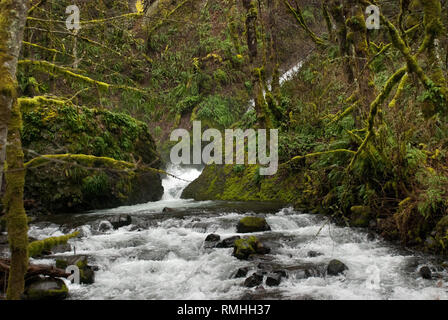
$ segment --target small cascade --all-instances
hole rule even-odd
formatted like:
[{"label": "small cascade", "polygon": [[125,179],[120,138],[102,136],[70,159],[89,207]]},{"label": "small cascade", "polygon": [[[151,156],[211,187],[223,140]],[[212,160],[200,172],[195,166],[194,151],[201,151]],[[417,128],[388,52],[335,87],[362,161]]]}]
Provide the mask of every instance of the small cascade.
[{"label": "small cascade", "polygon": [[202,171],[200,169],[193,167],[188,167],[177,165],[169,164],[165,171],[173,175],[171,176],[167,176],[162,180],[162,184],[164,188],[164,194],[162,200],[175,200],[180,199],[182,192],[188,185],[190,183],[199,177]]}]

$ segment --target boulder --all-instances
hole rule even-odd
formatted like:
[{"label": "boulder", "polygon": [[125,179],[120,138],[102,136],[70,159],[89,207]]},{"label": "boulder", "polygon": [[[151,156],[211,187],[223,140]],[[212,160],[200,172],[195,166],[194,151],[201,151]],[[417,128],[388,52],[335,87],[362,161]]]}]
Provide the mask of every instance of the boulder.
[{"label": "boulder", "polygon": [[237,258],[243,260],[248,259],[251,255],[256,254],[267,254],[271,251],[269,248],[264,246],[257,237],[252,236],[248,238],[239,239],[234,242],[234,250],[233,255]]},{"label": "boulder", "polygon": [[234,278],[242,278],[247,276],[249,269],[248,267],[244,267],[246,268],[241,268],[237,270],[236,275],[235,273]]},{"label": "boulder", "polygon": [[420,268],[419,271],[420,276],[424,279],[431,280],[432,278],[432,274],[431,270],[428,266],[424,266]]},{"label": "boulder", "polygon": [[220,236],[216,234],[211,234],[206,237],[205,242],[216,242],[220,241]]},{"label": "boulder", "polygon": [[93,284],[95,279],[95,275],[94,271],[99,269],[97,267],[88,265],[88,260],[87,256],[79,255],[73,255],[75,256],[61,257],[56,260],[56,267],[64,270],[69,266],[74,265],[78,267],[80,271],[80,283],[85,284]]},{"label": "boulder", "polygon": [[246,217],[242,219],[238,222],[237,228],[237,232],[240,233],[248,233],[257,232],[270,231],[271,229],[269,225],[267,223],[265,218],[257,217]]},{"label": "boulder", "polygon": [[266,280],[266,285],[271,287],[275,286],[279,286],[281,282],[282,276],[280,273],[269,273]]},{"label": "boulder", "polygon": [[324,255],[323,254],[319,252],[311,250],[311,252],[310,250],[307,254],[307,256],[312,258],[320,256]]},{"label": "boulder", "polygon": [[327,275],[334,276],[340,275],[340,274],[344,273],[344,271],[348,270],[348,268],[345,264],[338,260],[335,259],[330,261],[327,267]]},{"label": "boulder", "polygon": [[131,216],[127,215],[120,215],[120,216],[109,218],[108,220],[112,225],[114,229],[118,229],[125,226],[132,224],[132,220]]},{"label": "boulder", "polygon": [[98,231],[103,232],[107,232],[114,229],[114,228],[111,222],[106,220],[100,222],[98,227]]},{"label": "boulder", "polygon": [[63,280],[59,279],[51,278],[40,278],[33,281],[26,286],[24,293],[24,300],[62,300],[67,298],[68,294],[68,289],[66,285]]},{"label": "boulder", "polygon": [[166,207],[161,211],[164,213],[168,213],[176,211],[175,210],[171,208]]},{"label": "boulder", "polygon": [[234,247],[234,244],[236,240],[241,239],[241,237],[239,236],[232,236],[234,237],[227,238],[223,240],[215,246],[217,247],[215,248],[230,248]]},{"label": "boulder", "polygon": [[251,288],[256,287],[262,284],[263,280],[263,275],[260,273],[255,273],[253,274],[245,280],[244,285],[246,287]]}]

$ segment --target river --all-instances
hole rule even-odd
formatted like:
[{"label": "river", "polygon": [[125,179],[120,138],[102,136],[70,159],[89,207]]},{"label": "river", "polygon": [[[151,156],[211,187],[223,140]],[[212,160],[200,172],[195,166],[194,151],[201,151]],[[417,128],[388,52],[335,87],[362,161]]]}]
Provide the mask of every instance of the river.
[{"label": "river", "polygon": [[[46,221],[39,221],[30,227],[30,236],[41,239],[77,229],[82,230],[82,237],[70,240],[77,253],[89,256],[89,263],[99,267],[93,285],[69,284],[70,299],[174,299],[178,300],[205,299],[448,299],[448,275],[438,258],[406,250],[379,239],[373,239],[363,230],[337,226],[327,221],[324,216],[308,214],[274,203],[239,203],[213,201],[201,202],[180,199],[181,192],[189,182],[168,177],[163,180],[165,195],[161,201],[133,206],[99,211],[76,215],[58,215]],[[270,254],[246,262],[232,257],[232,249],[206,248],[203,243],[207,235],[213,233],[221,235],[221,239],[236,235],[236,224],[242,217],[255,214],[264,216],[273,230],[254,234],[272,249]],[[282,269],[288,273],[277,288],[264,285],[251,289],[243,286],[245,278],[233,278],[236,271],[243,267],[249,267],[248,277],[257,270]],[[117,230],[98,231],[98,222],[120,214],[131,215],[133,223]],[[344,276],[325,276],[325,267],[331,259],[339,259],[349,267]],[[170,166],[168,171],[186,180],[194,180],[200,173],[199,169]],[[424,265],[433,268],[433,280],[424,280],[417,271]],[[315,276],[305,277],[303,271],[309,267],[317,272]],[[52,259],[34,260],[35,263],[54,263]],[[314,251],[322,255],[310,257],[309,251]],[[373,276],[377,277],[377,282],[372,282],[367,280]],[[170,212],[162,212],[164,208],[171,208]],[[70,255],[74,252],[68,252],[61,255]]]}]

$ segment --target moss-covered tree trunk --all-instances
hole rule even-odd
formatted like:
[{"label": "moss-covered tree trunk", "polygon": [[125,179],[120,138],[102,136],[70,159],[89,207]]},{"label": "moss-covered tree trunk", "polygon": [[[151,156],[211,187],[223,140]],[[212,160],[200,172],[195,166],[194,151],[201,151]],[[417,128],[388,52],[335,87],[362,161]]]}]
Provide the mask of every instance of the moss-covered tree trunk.
[{"label": "moss-covered tree trunk", "polygon": [[345,21],[344,6],[344,2],[341,0],[331,0],[329,4],[329,10],[332,17],[336,25],[337,35],[339,45],[339,49],[340,55],[343,59],[343,63],[347,80],[350,83],[354,81],[354,77],[349,60],[349,46],[347,40],[347,26]]},{"label": "moss-covered tree trunk", "polygon": [[0,0],[0,188],[2,183],[4,163],[6,155],[6,145],[8,130],[7,126],[15,98],[16,86],[16,74],[17,62],[21,46],[23,35],[23,31],[26,20],[27,7],[29,1],[23,0]]},{"label": "moss-covered tree trunk", "polygon": [[351,56],[351,64],[353,68],[359,93],[359,98],[361,101],[362,108],[361,116],[366,116],[369,111],[371,102],[374,100],[375,96],[373,85],[372,76],[367,64],[369,57],[369,44],[368,33],[366,22],[366,18],[364,15],[364,7],[359,0],[347,0],[352,15],[347,20],[347,24],[350,30],[348,37],[349,44],[353,46],[353,53]]},{"label": "moss-covered tree trunk", "polygon": [[26,212],[24,208],[23,197],[26,171],[24,167],[24,157],[22,149],[20,128],[22,124],[21,113],[17,101],[15,99],[12,112],[8,127],[8,141],[6,155],[6,190],[4,198],[4,203],[6,212],[8,236],[11,254],[11,262],[7,293],[7,299],[16,300],[20,299],[24,289],[24,280],[28,265],[28,228]]},{"label": "moss-covered tree trunk", "polygon": [[24,288],[24,279],[28,265],[28,256],[27,219],[23,204],[23,193],[25,177],[25,172],[23,166],[23,154],[20,134],[21,116],[17,100],[17,87],[16,74],[17,62],[21,47],[29,0],[0,0],[0,72],[1,76],[0,85],[0,142],[1,146],[0,159],[0,165],[3,172],[5,155],[7,160],[6,171],[6,190],[4,199],[11,256],[11,263],[8,283],[7,298],[16,300],[20,298]]},{"label": "moss-covered tree trunk", "polygon": [[256,27],[258,15],[256,1],[252,0],[243,0],[243,5],[247,11],[246,18],[246,32],[247,42],[249,53],[250,62],[253,62],[257,56],[258,52],[258,47],[256,31]]}]

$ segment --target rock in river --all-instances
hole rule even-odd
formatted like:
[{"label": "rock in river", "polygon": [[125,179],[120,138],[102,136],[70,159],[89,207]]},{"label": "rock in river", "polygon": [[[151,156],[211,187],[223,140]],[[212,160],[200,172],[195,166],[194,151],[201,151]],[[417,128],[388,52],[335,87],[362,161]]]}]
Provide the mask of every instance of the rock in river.
[{"label": "rock in river", "polygon": [[234,250],[233,255],[237,258],[243,260],[248,259],[251,255],[256,254],[267,254],[271,251],[269,248],[264,246],[257,237],[252,236],[248,238],[239,239],[234,242]]},{"label": "rock in river", "polygon": [[234,237],[227,238],[223,240],[215,246],[217,247],[215,248],[230,248],[234,247],[234,244],[236,240],[241,239],[241,237],[239,236],[232,236]]},{"label": "rock in river", "polygon": [[335,260],[331,260],[327,267],[327,275],[334,276],[340,275],[341,274],[345,271],[349,269],[348,268],[345,264],[338,260],[334,259]]},{"label": "rock in river", "polygon": [[205,240],[205,242],[215,242],[220,241],[220,236],[216,234],[211,234],[207,236]]},{"label": "rock in river", "polygon": [[429,267],[428,266],[424,266],[420,268],[419,272],[420,276],[424,279],[431,280],[432,278],[432,273]]},{"label": "rock in river", "polygon": [[253,274],[245,280],[244,285],[246,287],[250,288],[255,287],[263,283],[263,275],[260,273],[255,273]]},{"label": "rock in river", "polygon": [[112,224],[112,225],[114,229],[118,229],[122,227],[130,225],[132,223],[132,219],[131,216],[127,215],[119,215],[121,216],[111,218],[107,220]]},{"label": "rock in river", "polygon": [[269,273],[266,280],[266,285],[269,286],[279,286],[281,282],[282,276],[280,273]]},{"label": "rock in river", "polygon": [[237,232],[240,233],[247,233],[258,232],[269,231],[272,229],[271,228],[267,223],[265,218],[257,217],[246,217],[242,219],[238,222],[237,228]]},{"label": "rock in river", "polygon": [[32,282],[25,287],[24,298],[27,300],[62,300],[68,297],[68,289],[63,280],[59,279],[51,278],[39,278]]}]

